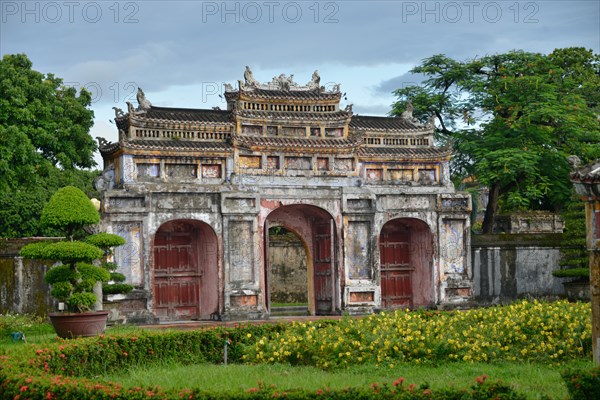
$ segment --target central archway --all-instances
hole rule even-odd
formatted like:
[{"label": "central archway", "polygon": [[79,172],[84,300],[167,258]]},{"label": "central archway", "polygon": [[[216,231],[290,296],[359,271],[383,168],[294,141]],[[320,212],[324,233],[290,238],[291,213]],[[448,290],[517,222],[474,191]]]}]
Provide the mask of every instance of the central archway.
[{"label": "central archway", "polygon": [[266,306],[270,310],[270,293],[268,293],[269,261],[269,245],[268,232],[270,227],[280,226],[294,233],[302,241],[306,251],[307,265],[308,310],[311,315],[328,315],[336,313],[336,295],[337,291],[336,262],[336,228],[333,218],[327,211],[315,206],[299,204],[280,206],[271,212],[266,218],[264,232],[266,232],[264,240],[265,244],[264,270],[267,295],[266,300]]},{"label": "central archway", "polygon": [[163,223],[155,234],[154,243],[154,254],[153,283],[154,313],[160,320],[185,320],[210,319],[212,315],[218,313],[218,301],[217,238],[211,227],[203,222],[192,220],[176,220]]}]

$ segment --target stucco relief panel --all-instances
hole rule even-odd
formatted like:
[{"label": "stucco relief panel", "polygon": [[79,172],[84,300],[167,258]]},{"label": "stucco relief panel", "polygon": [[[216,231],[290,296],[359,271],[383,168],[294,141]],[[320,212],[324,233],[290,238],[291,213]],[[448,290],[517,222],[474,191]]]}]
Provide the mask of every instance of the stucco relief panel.
[{"label": "stucco relief panel", "polygon": [[142,236],[142,231],[141,224],[136,222],[130,223],[121,223],[114,225],[114,233],[124,238],[126,242],[124,245],[116,247],[114,253],[114,260],[119,267],[117,271],[125,275],[127,282],[135,286],[141,286],[143,283],[142,256],[142,246],[141,242]]}]

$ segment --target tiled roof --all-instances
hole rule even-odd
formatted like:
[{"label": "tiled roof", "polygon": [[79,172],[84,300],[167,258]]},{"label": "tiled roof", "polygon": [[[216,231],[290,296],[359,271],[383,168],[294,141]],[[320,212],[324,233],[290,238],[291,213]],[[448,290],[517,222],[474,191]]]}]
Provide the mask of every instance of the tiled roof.
[{"label": "tiled roof", "polygon": [[110,154],[115,152],[121,148],[136,150],[158,150],[173,151],[222,152],[228,152],[232,150],[232,145],[223,141],[202,141],[180,140],[133,140],[129,141],[116,143],[111,143],[100,148],[100,154]]},{"label": "tiled roof", "polygon": [[267,147],[271,148],[296,150],[309,149],[333,149],[342,150],[354,149],[360,145],[358,141],[352,139],[336,138],[321,138],[317,139],[309,138],[268,137],[238,136],[234,136],[234,143],[246,148],[255,149]]},{"label": "tiled roof", "polygon": [[364,116],[354,115],[351,120],[350,125],[350,129],[374,130],[383,131],[395,130],[395,131],[418,130],[422,131],[427,130],[427,126],[417,124],[400,117],[390,117]]},{"label": "tiled roof", "polygon": [[266,118],[280,120],[297,120],[301,119],[310,120],[316,120],[333,119],[337,120],[349,118],[350,113],[346,111],[326,112],[318,113],[320,112],[305,112],[283,111],[270,111],[248,110],[243,110],[239,112],[239,116],[250,118]]},{"label": "tiled roof", "polygon": [[232,114],[231,112],[226,110],[198,109],[173,108],[163,107],[155,107],[153,106],[144,113],[134,114],[134,117],[139,118],[172,121],[192,122],[227,123],[233,123]]},{"label": "tiled roof", "polygon": [[600,182],[600,158],[594,162],[590,164],[586,165],[582,167],[577,166],[575,170],[571,172],[570,176],[571,180],[577,182],[596,183]]},{"label": "tiled roof", "polygon": [[447,157],[451,154],[451,150],[448,148],[428,147],[424,148],[412,147],[361,147],[359,154],[360,157],[371,158],[369,157],[377,158],[381,157],[385,158],[389,157],[411,159],[420,159],[443,158]]},{"label": "tiled roof", "polygon": [[[251,90],[246,90],[242,91],[242,94],[255,98],[274,99],[278,98],[285,99],[293,98],[294,99],[319,100],[338,100],[341,96],[341,92],[325,92],[320,89],[308,90],[289,90],[291,91],[281,90],[255,89]],[[231,92],[226,92],[226,97],[237,97],[239,92],[238,90]]]}]

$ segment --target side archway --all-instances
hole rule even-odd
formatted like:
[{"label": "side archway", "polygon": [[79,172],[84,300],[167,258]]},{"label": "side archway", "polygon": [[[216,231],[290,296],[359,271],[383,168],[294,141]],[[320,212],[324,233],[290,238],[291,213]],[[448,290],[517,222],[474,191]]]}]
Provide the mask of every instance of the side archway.
[{"label": "side archway", "polygon": [[154,313],[160,320],[185,320],[208,319],[218,313],[218,255],[217,236],[209,225],[203,222],[192,220],[174,220],[162,224],[154,236],[153,283]]},{"label": "side archway", "polygon": [[427,224],[419,219],[409,218],[399,218],[388,221],[382,228],[379,240],[380,262],[381,307],[387,309],[410,307],[420,307],[432,305],[434,301],[433,268],[433,236]]}]

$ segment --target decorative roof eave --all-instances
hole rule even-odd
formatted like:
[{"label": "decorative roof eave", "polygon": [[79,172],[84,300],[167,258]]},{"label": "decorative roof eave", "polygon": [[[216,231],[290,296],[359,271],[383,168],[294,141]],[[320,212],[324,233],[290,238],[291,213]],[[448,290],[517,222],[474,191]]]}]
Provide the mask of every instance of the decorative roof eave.
[{"label": "decorative roof eave", "polygon": [[356,153],[361,143],[360,138],[338,139],[318,139],[267,137],[260,137],[242,136],[234,135],[232,139],[234,147],[244,148],[253,151],[284,151],[298,153],[298,152],[335,154],[336,153]]},{"label": "decorative roof eave", "polygon": [[407,155],[401,156],[370,156],[362,155],[359,151],[358,157],[361,162],[374,162],[379,163],[383,162],[404,163],[437,163],[448,162],[450,159],[450,157],[433,157],[411,156]]},{"label": "decorative roof eave", "polygon": [[412,116],[412,114],[404,114],[400,117],[391,117],[369,116],[354,115],[350,124],[349,129],[358,131],[371,133],[406,132],[408,131],[426,134],[433,134],[435,127],[433,117],[428,123],[424,124],[421,123]]},{"label": "decorative roof eave", "polygon": [[98,148],[100,153],[102,157],[114,154],[115,153],[122,149],[122,146],[120,142],[109,142],[107,141],[103,138],[97,138],[99,142],[99,146]]},{"label": "decorative roof eave", "polygon": [[131,127],[146,128],[151,127],[161,129],[182,129],[180,125],[185,125],[187,130],[198,130],[204,127],[227,127],[232,129],[235,125],[233,121],[229,122],[213,121],[191,121],[177,120],[159,119],[140,117],[135,116],[131,120]]},{"label": "decorative roof eave", "polygon": [[321,113],[313,112],[297,112],[267,111],[245,110],[234,111],[234,113],[238,118],[249,119],[269,120],[274,122],[281,121],[285,123],[296,121],[301,124],[305,121],[322,121],[335,122],[343,124],[348,123],[352,116],[352,111],[342,110],[330,113],[325,112]]},{"label": "decorative roof eave", "polygon": [[572,167],[572,171],[570,174],[570,179],[574,186],[577,193],[586,201],[596,200],[600,199],[600,159],[599,159],[592,163],[582,167],[579,166],[581,162],[577,156],[569,156],[568,160]]},{"label": "decorative roof eave", "polygon": [[398,134],[410,134],[412,138],[412,136],[418,135],[425,136],[433,134],[433,129],[427,126],[416,126],[413,128],[399,128],[395,129],[375,128],[357,128],[350,125],[348,130],[351,132],[359,132],[364,135],[368,135],[372,134],[379,135],[382,137],[392,136]]},{"label": "decorative roof eave", "polygon": [[600,183],[600,158],[593,163],[580,167],[579,166],[581,162],[577,156],[569,156],[568,160],[571,165],[573,170],[570,174],[570,179],[572,182],[591,183]]},{"label": "decorative roof eave", "polygon": [[341,93],[329,93],[317,91],[311,92],[301,92],[265,91],[267,90],[253,91],[242,90],[240,91],[233,92],[226,98],[237,99],[244,101],[251,101],[255,100],[262,101],[266,100],[273,101],[284,101],[288,102],[292,100],[298,103],[312,104],[316,101],[323,102],[328,102],[332,104],[338,104],[341,98]]},{"label": "decorative roof eave", "polygon": [[368,161],[377,162],[392,161],[396,162],[400,161],[413,162],[446,162],[450,160],[452,152],[451,148],[416,148],[412,147],[402,148],[392,148],[388,147],[384,148],[365,147],[361,147],[359,154],[359,159],[362,161]]},{"label": "decorative roof eave", "polygon": [[205,157],[209,158],[220,157],[224,158],[232,156],[233,149],[225,151],[223,150],[202,150],[202,151],[190,149],[182,149],[170,148],[168,149],[124,149],[123,153],[138,156],[167,157],[175,157],[179,158],[186,157],[204,158]]},{"label": "decorative roof eave", "polygon": [[184,155],[207,156],[227,156],[232,154],[233,149],[231,144],[225,142],[209,141],[166,140],[145,140],[141,140],[121,141],[122,142],[110,143],[105,141],[100,143],[99,150],[102,156],[114,155],[120,152],[128,154],[139,155]]}]

